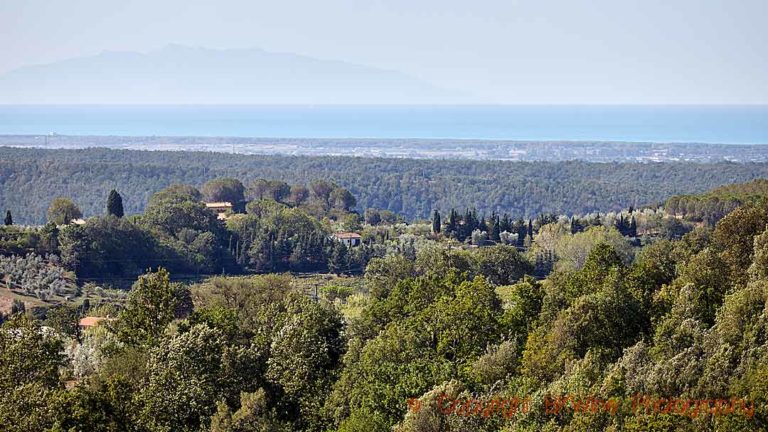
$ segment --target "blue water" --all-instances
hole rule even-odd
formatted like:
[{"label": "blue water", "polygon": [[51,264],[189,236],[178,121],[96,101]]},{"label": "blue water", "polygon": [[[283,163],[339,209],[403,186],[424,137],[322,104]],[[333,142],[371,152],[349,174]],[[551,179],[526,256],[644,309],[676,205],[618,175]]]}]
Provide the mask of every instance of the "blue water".
[{"label": "blue water", "polygon": [[768,105],[756,106],[12,106],[0,106],[0,134],[33,134],[157,136],[223,136],[299,138],[427,138],[544,140],[687,142],[748,144],[768,144]]}]

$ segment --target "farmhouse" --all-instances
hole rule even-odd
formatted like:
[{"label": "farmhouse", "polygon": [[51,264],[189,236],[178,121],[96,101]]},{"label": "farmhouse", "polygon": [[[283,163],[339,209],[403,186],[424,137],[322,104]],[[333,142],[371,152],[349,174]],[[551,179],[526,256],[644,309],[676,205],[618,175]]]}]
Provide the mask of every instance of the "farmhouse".
[{"label": "farmhouse", "polygon": [[349,247],[357,246],[361,244],[361,235],[357,233],[351,232],[341,232],[333,235],[332,238],[345,244]]},{"label": "farmhouse", "polygon": [[205,204],[206,208],[210,209],[217,213],[217,217],[219,220],[223,220],[227,219],[227,215],[233,208],[232,203],[228,202],[210,202]]}]

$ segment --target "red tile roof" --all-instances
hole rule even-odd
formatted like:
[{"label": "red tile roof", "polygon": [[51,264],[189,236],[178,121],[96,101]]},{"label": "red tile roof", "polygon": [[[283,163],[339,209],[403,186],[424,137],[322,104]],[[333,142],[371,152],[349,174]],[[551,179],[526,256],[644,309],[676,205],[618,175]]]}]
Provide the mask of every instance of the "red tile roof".
[{"label": "red tile roof", "polygon": [[107,320],[111,320],[110,318],[102,317],[83,317],[79,322],[79,326],[84,327],[91,327],[97,325],[102,321]]},{"label": "red tile roof", "polygon": [[361,238],[361,235],[357,233],[351,232],[342,232],[334,234],[335,237],[341,239],[353,239],[357,238],[357,239]]}]

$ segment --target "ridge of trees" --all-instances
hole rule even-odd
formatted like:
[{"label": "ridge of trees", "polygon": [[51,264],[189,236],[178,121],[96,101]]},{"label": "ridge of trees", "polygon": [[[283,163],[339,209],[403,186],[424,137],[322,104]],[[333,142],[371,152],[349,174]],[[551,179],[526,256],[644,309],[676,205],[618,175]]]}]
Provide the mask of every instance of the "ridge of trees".
[{"label": "ridge of trees", "polygon": [[[658,203],[673,195],[699,193],[726,183],[744,181],[768,176],[768,163],[689,163],[683,162],[645,163],[528,162],[449,160],[384,159],[380,158],[265,156],[194,152],[159,152],[100,149],[67,150],[0,148],[0,203],[12,211],[17,224],[39,224],[44,222],[48,203],[57,196],[69,196],[87,217],[104,213],[103,197],[118,186],[123,197],[125,215],[143,213],[150,197],[155,193],[173,184],[190,184],[198,187],[215,178],[238,178],[246,185],[262,177],[305,186],[318,179],[332,181],[348,190],[357,200],[355,208],[361,211],[371,208],[389,211],[411,220],[429,218],[433,210],[475,208],[482,214],[509,212],[514,218],[531,218],[541,213],[582,214],[598,211],[606,212]],[[295,190],[296,198],[306,191]],[[286,192],[277,190],[278,196]]]},{"label": "ridge of trees", "polygon": [[768,198],[768,179],[757,179],[750,182],[724,185],[699,195],[677,195],[667,199],[664,206],[668,213],[693,221],[704,222],[712,226],[727,214],[743,204],[756,202]]}]

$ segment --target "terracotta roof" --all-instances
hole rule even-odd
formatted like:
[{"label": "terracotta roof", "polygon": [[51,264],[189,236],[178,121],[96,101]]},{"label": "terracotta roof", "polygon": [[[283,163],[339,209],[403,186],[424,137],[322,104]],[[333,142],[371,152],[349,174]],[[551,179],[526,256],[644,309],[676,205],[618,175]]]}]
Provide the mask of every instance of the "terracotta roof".
[{"label": "terracotta roof", "polygon": [[348,239],[361,238],[361,235],[357,233],[351,232],[342,232],[334,234],[335,237],[341,239]]},{"label": "terracotta roof", "polygon": [[111,320],[110,318],[102,317],[85,317],[79,320],[79,326],[84,327],[91,327],[96,325],[105,320],[109,321]]}]

